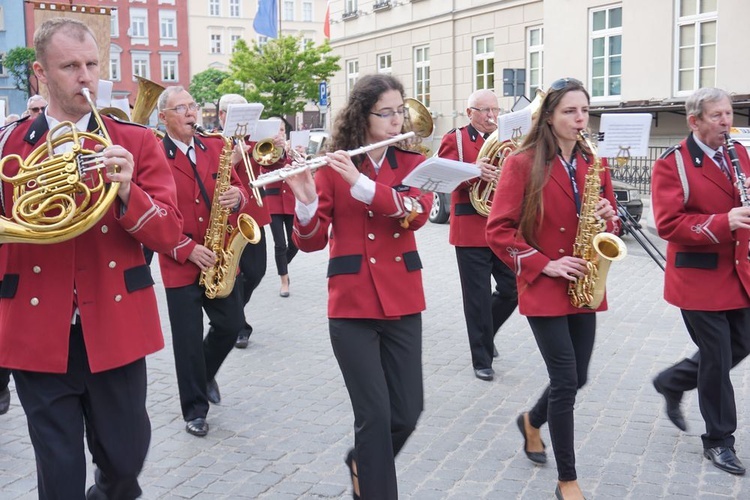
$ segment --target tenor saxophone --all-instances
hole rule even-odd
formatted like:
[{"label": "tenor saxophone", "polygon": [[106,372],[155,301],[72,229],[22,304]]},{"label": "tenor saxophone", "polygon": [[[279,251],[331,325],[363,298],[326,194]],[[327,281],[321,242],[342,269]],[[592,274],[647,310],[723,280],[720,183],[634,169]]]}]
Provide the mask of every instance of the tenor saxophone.
[{"label": "tenor saxophone", "polygon": [[223,298],[228,296],[233,290],[240,258],[247,243],[256,244],[260,241],[260,229],[256,221],[250,216],[246,214],[240,214],[237,221],[237,227],[233,227],[229,224],[228,220],[231,209],[220,205],[219,198],[231,185],[232,164],[231,157],[233,146],[232,140],[219,133],[209,133],[195,123],[194,128],[202,135],[209,137],[220,137],[224,142],[220,158],[209,222],[205,237],[205,246],[214,252],[217,257],[215,264],[201,272],[199,282],[205,289],[205,295],[209,298]]},{"label": "tenor saxophone", "polygon": [[611,262],[623,259],[627,253],[627,249],[623,241],[614,234],[604,232],[606,228],[606,222],[596,215],[596,206],[600,198],[600,190],[601,186],[600,173],[605,169],[593,146],[582,132],[579,137],[579,141],[584,141],[594,157],[586,173],[585,184],[582,194],[580,216],[572,255],[587,260],[587,271],[585,275],[570,283],[568,291],[572,305],[578,308],[596,309],[604,299],[606,284],[606,279]]}]

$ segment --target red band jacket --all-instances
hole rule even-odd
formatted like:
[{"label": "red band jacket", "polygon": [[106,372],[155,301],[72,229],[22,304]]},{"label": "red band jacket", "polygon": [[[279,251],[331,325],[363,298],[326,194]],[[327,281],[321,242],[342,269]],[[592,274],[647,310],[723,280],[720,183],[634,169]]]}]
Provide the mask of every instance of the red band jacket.
[{"label": "red band jacket", "polygon": [[[128,364],[162,348],[164,344],[150,270],[145,263],[141,243],[158,252],[169,251],[181,237],[182,223],[177,207],[174,181],[155,137],[148,128],[102,117],[113,144],[124,146],[133,156],[134,168],[128,205],[124,206],[118,197],[99,222],[86,232],[68,241],[49,245],[14,243],[2,245],[6,260],[0,293],[0,366],[37,372],[65,373],[68,366],[69,335],[74,304],[74,290],[91,372],[100,372]],[[25,120],[10,132],[3,150],[4,156],[14,153],[26,158],[33,149],[44,146],[48,130],[45,115],[33,120]],[[12,202],[12,184],[3,182],[4,213],[10,213]],[[8,161],[3,168],[5,175],[14,175],[20,166],[14,161]],[[86,139],[84,148],[93,149],[92,141]],[[96,128],[93,116],[88,130]]]},{"label": "red band jacket", "polygon": [[[729,230],[728,212],[733,208],[741,205],[737,189],[714,162],[700,149],[691,134],[677,146],[667,151],[654,165],[652,176],[652,204],[658,235],[668,241],[664,296],[666,301],[680,308],[690,310],[717,311],[750,307],[750,263],[748,258],[750,231],[743,229]],[[744,174],[750,177],[750,162],[745,148],[738,143],[735,148]],[[725,164],[731,165],[725,153]]]},{"label": "red band jacket", "polygon": [[[316,171],[315,178],[319,201],[318,210],[308,225],[302,226],[295,216],[293,242],[303,251],[309,252],[322,249],[330,243],[330,258],[327,275],[329,295],[328,318],[397,319],[402,316],[420,312],[426,308],[421,275],[422,265],[417,250],[414,232],[427,222],[433,195],[402,184],[403,178],[425,159],[422,155],[390,147],[377,176],[375,195],[371,204],[367,205],[351,197],[349,184],[333,169],[324,167]],[[403,204],[406,196],[418,199],[424,210],[404,230],[399,221],[409,214]],[[365,158],[360,168],[364,172],[373,171],[369,156]]]},{"label": "red band jacket", "polygon": [[[193,168],[187,156],[181,152],[167,134],[164,138],[162,156],[166,155],[176,185],[178,206],[184,221],[183,235],[177,244],[167,252],[158,255],[163,283],[166,288],[176,288],[196,283],[201,269],[187,258],[197,244],[204,244],[206,233],[210,223],[211,205],[206,203],[194,174]],[[196,159],[196,167],[206,191],[209,201],[213,203],[219,160],[224,144],[222,139],[215,137],[205,137],[194,135]],[[229,224],[236,226],[237,217],[247,202],[247,195],[236,172],[233,168],[231,184],[240,188],[243,194],[243,199],[237,212],[230,214]]]},{"label": "red band jacket", "polygon": [[[570,282],[563,278],[554,278],[541,273],[548,262],[573,254],[573,248],[579,221],[574,193],[570,178],[562,162],[558,157],[554,158],[550,177],[544,186],[542,194],[543,214],[537,217],[536,230],[537,247],[533,247],[517,232],[525,191],[533,161],[532,153],[513,154],[505,160],[487,225],[487,240],[494,253],[516,274],[520,313],[527,316],[560,316],[594,311],[574,307],[570,302],[567,291]],[[583,193],[589,161],[579,152],[576,156],[576,183],[579,193]],[[600,175],[601,183],[601,196],[607,198],[614,208],[616,205],[609,170],[605,169]],[[619,232],[619,223],[607,222],[607,231]],[[606,297],[597,310],[602,311],[607,309]]]},{"label": "red band jacket", "polygon": [[[294,215],[295,199],[294,194],[284,181],[278,181],[265,186],[265,201],[268,205],[269,212],[273,215]],[[267,173],[285,167],[291,163],[291,159],[285,154],[280,160],[273,164],[265,166],[259,165],[254,159],[250,159],[255,168],[259,168],[261,173]],[[257,143],[251,142],[251,152]]]},{"label": "red band jacket", "polygon": [[[470,191],[475,184],[482,182],[479,177],[461,183],[451,194],[449,243],[455,246],[466,247],[488,247],[485,234],[487,219],[477,213],[470,201]],[[485,142],[481,134],[471,125],[466,126],[444,134],[438,153],[439,157],[472,163],[476,162],[478,154]],[[459,154],[456,132],[461,133],[461,143],[463,155]]]}]

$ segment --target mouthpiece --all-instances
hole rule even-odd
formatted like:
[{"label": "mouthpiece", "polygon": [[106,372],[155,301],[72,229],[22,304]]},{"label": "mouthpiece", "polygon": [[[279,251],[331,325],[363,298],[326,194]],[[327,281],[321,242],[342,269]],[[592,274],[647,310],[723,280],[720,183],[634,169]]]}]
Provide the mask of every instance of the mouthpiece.
[{"label": "mouthpiece", "polygon": [[205,129],[200,125],[198,123],[194,123],[193,126],[194,130],[198,132],[199,133],[203,134],[207,133]]}]

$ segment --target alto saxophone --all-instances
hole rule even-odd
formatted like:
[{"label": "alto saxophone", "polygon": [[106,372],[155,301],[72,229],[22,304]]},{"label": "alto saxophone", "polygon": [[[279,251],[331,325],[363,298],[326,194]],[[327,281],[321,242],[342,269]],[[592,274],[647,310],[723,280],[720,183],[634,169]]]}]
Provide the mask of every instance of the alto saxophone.
[{"label": "alto saxophone", "polygon": [[623,259],[627,253],[627,249],[623,241],[615,235],[604,231],[606,227],[606,222],[596,215],[596,206],[600,198],[601,181],[600,174],[604,169],[600,158],[596,155],[596,151],[582,131],[578,140],[584,141],[594,156],[594,160],[587,170],[582,196],[579,220],[573,251],[573,256],[587,260],[587,271],[585,275],[570,283],[568,291],[572,305],[578,308],[596,309],[604,299],[606,284],[606,278],[611,262]]},{"label": "alto saxophone", "polygon": [[260,241],[260,229],[256,221],[250,216],[246,214],[240,214],[237,221],[237,227],[233,227],[227,222],[231,209],[220,205],[219,198],[231,185],[232,164],[231,157],[233,146],[232,140],[219,133],[208,133],[196,123],[193,127],[202,135],[209,137],[220,137],[224,142],[220,158],[209,222],[205,237],[205,246],[216,254],[217,259],[214,265],[202,271],[200,275],[199,284],[205,286],[205,295],[209,298],[223,298],[228,296],[233,290],[240,258],[247,243],[256,244]]}]

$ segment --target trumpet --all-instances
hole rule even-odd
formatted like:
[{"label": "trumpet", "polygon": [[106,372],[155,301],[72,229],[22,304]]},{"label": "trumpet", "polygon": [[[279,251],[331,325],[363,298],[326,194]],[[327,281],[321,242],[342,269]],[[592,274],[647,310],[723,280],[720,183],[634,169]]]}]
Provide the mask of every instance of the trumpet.
[{"label": "trumpet", "polygon": [[[327,156],[322,156],[286,167],[263,174],[253,181],[249,182],[253,189],[283,180],[289,177],[303,172],[307,170],[314,171],[328,164],[329,160]],[[350,157],[351,157],[395,143],[412,138],[417,134],[412,131],[389,138],[385,140],[345,152]]]}]

